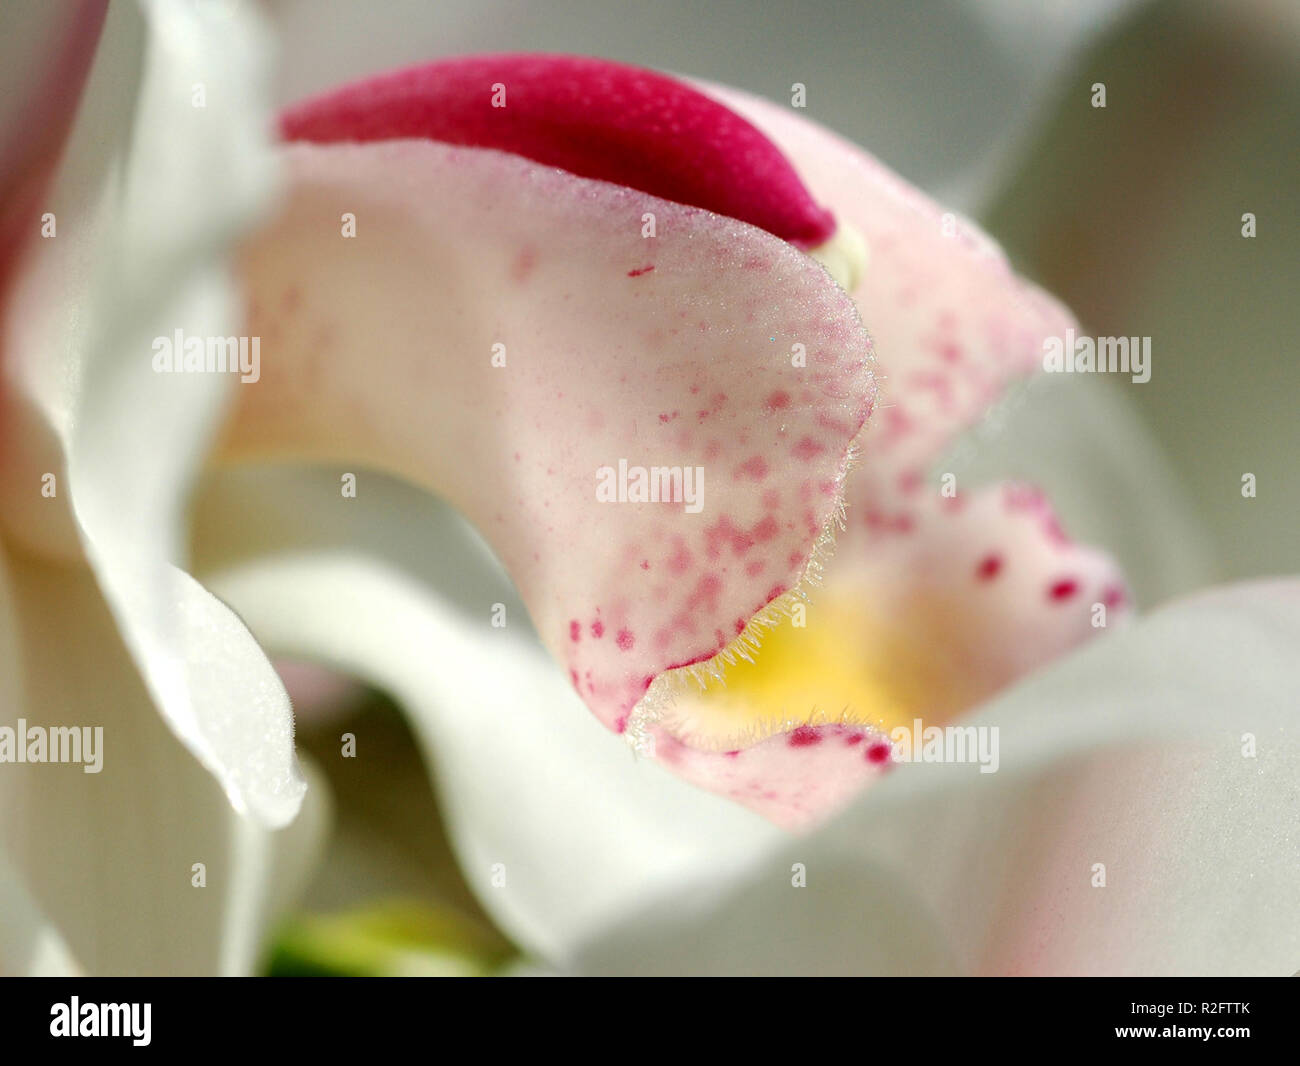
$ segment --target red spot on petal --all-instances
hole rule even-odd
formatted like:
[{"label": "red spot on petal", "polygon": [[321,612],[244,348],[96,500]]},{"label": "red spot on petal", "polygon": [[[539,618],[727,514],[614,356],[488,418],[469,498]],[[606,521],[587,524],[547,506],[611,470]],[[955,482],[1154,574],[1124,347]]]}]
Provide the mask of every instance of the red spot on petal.
[{"label": "red spot on petal", "polygon": [[769,395],[765,404],[765,408],[768,412],[772,412],[785,409],[789,407],[791,400],[790,396],[785,390],[776,390]]},{"label": "red spot on petal", "polygon": [[604,628],[603,622],[599,619],[596,619],[591,625],[591,631],[593,636],[598,639],[603,638]]},{"label": "red spot on petal", "polygon": [[768,474],[768,465],[765,459],[759,454],[751,457],[739,466],[737,473],[738,477],[742,476],[757,480],[763,479]]},{"label": "red spot on petal", "polygon": [[1078,591],[1079,585],[1075,579],[1063,579],[1052,584],[1048,590],[1048,598],[1056,603],[1072,598]]},{"label": "red spot on petal", "polygon": [[519,283],[526,281],[533,273],[538,261],[538,254],[536,249],[530,246],[522,249],[516,256],[512,263],[510,273],[513,280]]},{"label": "red spot on petal", "polygon": [[874,764],[881,764],[886,763],[890,759],[892,751],[891,747],[888,743],[882,742],[878,742],[871,745],[866,751],[865,756],[868,761]]},{"label": "red spot on petal", "polygon": [[774,516],[768,515],[754,526],[751,534],[757,543],[766,543],[775,537],[779,531],[779,526]]},{"label": "red spot on petal", "polygon": [[570,624],[570,634],[572,642],[576,643],[579,642],[581,634],[581,623],[577,620],[572,620]]},{"label": "red spot on petal", "polygon": [[634,636],[630,630],[623,629],[619,631],[616,639],[619,648],[624,651],[632,650],[635,640]]},{"label": "red spot on petal", "polygon": [[811,437],[805,436],[793,447],[793,454],[798,458],[806,461],[814,459],[826,449]]},{"label": "red spot on petal", "polygon": [[798,747],[811,746],[820,743],[822,738],[820,732],[814,727],[805,725],[797,728],[789,735],[788,742],[791,747]]},{"label": "red spot on petal", "polygon": [[638,277],[653,271],[655,268],[653,264],[627,271],[627,276],[633,278]]},{"label": "red spot on petal", "polygon": [[986,581],[995,578],[1000,572],[1003,566],[1003,560],[1000,555],[993,553],[984,557],[977,566],[976,575],[979,580]]}]

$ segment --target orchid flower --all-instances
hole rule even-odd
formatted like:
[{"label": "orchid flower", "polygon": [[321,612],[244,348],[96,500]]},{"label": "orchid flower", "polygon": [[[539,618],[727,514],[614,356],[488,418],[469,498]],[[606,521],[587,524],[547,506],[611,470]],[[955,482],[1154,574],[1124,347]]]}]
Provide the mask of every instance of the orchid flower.
[{"label": "orchid flower", "polygon": [[[642,873],[640,902],[712,863],[693,915],[722,931],[738,873],[753,872],[872,783],[871,793],[801,846],[827,876],[936,950],[912,958],[918,969],[1053,966],[1024,923],[994,951],[943,940],[962,905],[947,868],[913,862],[944,829],[972,847],[990,809],[1017,827],[1040,812],[1018,785],[1050,779],[1066,755],[1168,732],[1176,698],[1147,714],[1121,691],[1109,713],[1033,714],[1116,656],[1143,664],[1147,638],[1105,641],[1019,687],[1013,683],[1123,621],[1131,598],[1114,563],[1068,538],[1040,493],[1025,486],[953,487],[935,461],[1073,322],[1056,302],[1016,279],[993,244],[832,135],[750,96],[601,61],[549,56],[484,56],[421,67],[337,91],[283,115],[285,198],[239,255],[248,325],[265,355],[257,382],[154,372],[147,355],[154,336],[230,334],[231,287],[213,264],[266,197],[268,160],[232,102],[256,85],[257,48],[230,19],[223,34],[254,62],[243,79],[212,43],[224,30],[150,4],[112,11],[54,193],[62,244],[28,246],[5,303],[5,484],[29,487],[55,469],[65,512],[27,488],[3,515],[11,582],[6,643],[29,718],[62,725],[90,691],[104,693],[115,734],[156,754],[118,770],[114,791],[25,768],[28,802],[60,820],[53,851],[7,820],[0,886],[63,938],[0,938],[20,967],[147,965],[109,935],[100,914],[131,915],[130,893],[160,901],[150,940],[197,929],[173,969],[247,969],[261,928],[292,888],[321,824],[293,759],[287,699],[261,648],[325,660],[390,689],[412,713],[436,760],[466,870],[506,872],[481,897],[515,939],[541,957],[600,970],[619,891]],[[889,729],[918,717],[943,723],[977,714],[1015,737],[991,788],[973,789],[955,766],[895,768]],[[103,810],[113,846],[135,847],[139,868],[98,911],[77,908],[58,880],[85,866],[84,803]],[[701,507],[602,498],[601,470],[633,466],[704,470]],[[107,162],[80,136],[114,96],[135,100],[133,41],[158,33],[140,84],[139,126],[172,146],[130,140]],[[465,533],[430,491],[464,512],[504,566],[492,599],[449,601],[465,577],[442,552]],[[177,794],[208,820],[149,850],[159,817],[137,819],[137,838],[119,835],[123,808],[141,793],[176,810],[163,774],[191,775]],[[198,583],[182,570],[181,495],[211,443],[213,458],[249,468],[208,474],[193,511]],[[225,875],[211,905],[184,878],[167,887],[182,851],[215,851]],[[1282,800],[1257,788],[1215,813],[1239,826],[1254,801],[1268,806],[1232,846],[1256,847]],[[193,103],[151,85],[222,84],[226,101],[197,136]],[[1207,713],[1182,724],[1222,764],[1222,722]],[[1286,885],[1270,875],[1242,892],[1235,914],[1278,901]],[[1010,853],[978,885],[983,917],[1005,896]],[[899,968],[875,922],[856,964]],[[1136,755],[1118,798],[1158,804]],[[573,713],[580,701],[643,756],[639,763]],[[613,834],[642,854],[591,863],[591,843]],[[1286,626],[1286,597],[1274,593],[1259,618]],[[901,857],[893,880],[867,876],[881,856]],[[1258,728],[1273,744],[1283,719],[1264,707]],[[196,78],[196,33],[217,73]],[[1281,643],[1265,643],[1259,662],[1278,671]],[[572,834],[587,834],[585,863],[571,863]],[[932,874],[928,892],[883,891]],[[325,473],[252,465],[308,462]],[[557,896],[580,913],[555,922]],[[1204,654],[1206,687],[1224,676]],[[175,152],[188,130],[196,153]]]},{"label": "orchid flower", "polygon": [[[447,61],[368,81],[291,109],[282,120],[292,181],[287,207],[247,251],[244,274],[255,299],[248,329],[275,349],[256,388],[247,390],[226,438],[226,454],[361,463],[404,476],[452,501],[476,523],[513,577],[542,638],[598,720],[671,769],[791,827],[824,814],[890,765],[889,727],[921,717],[940,722],[1094,633],[1094,604],[1117,622],[1127,604],[1123,582],[1108,559],[1070,543],[1039,493],[1008,485],[971,497],[924,492],[926,466],[1014,378],[1040,363],[1043,340],[1073,325],[1056,303],[1015,278],[995,248],[850,147],[751,99],[600,60],[510,55]],[[601,469],[661,465],[701,470],[707,498],[692,506],[614,505],[594,489]],[[818,601],[805,605],[841,515],[851,447],[863,450],[845,538]],[[860,433],[876,391],[862,314],[884,353],[890,404]]]},{"label": "orchid flower", "polygon": [[[142,3],[33,5],[6,16],[3,69],[17,83],[3,116],[3,338],[0,342],[0,721],[7,744],[0,777],[0,972],[242,973],[258,966],[265,929],[294,894],[322,832],[319,788],[300,814],[306,783],[294,757],[289,698],[240,619],[184,571],[184,493],[227,397],[228,382],[212,376],[169,377],[153,373],[148,359],[152,338],[182,328],[196,335],[225,332],[235,295],[222,255],[233,235],[263,211],[273,190],[275,163],[264,143],[265,30],[244,18],[148,0]],[[52,753],[26,739],[56,728],[103,730],[97,769],[38,762]]]},{"label": "orchid flower", "polygon": [[[903,766],[804,844],[727,805],[633,768],[572,717],[574,678],[568,681],[523,639],[482,625],[483,606],[514,599],[471,542],[453,563],[425,558],[420,540],[436,521],[445,550],[462,537],[449,517],[393,481],[379,481],[374,509],[406,516],[407,534],[374,530],[328,501],[338,488],[275,475],[225,477],[202,506],[209,520],[226,513],[229,533],[207,547],[215,584],[277,648],[321,658],[388,689],[416,718],[471,885],[515,941],[559,967],[601,971],[734,972],[1284,972],[1295,941],[1268,919],[1295,898],[1286,864],[1258,860],[1284,839],[1292,749],[1286,738],[1287,641],[1294,639],[1294,587],[1240,588],[1175,607],[1043,672],[1057,657],[1094,633],[1098,605],[1112,630],[1125,616],[1129,595],[1106,557],[1070,542],[1038,493],[1014,486],[945,497],[936,456],[989,408],[999,390],[1037,365],[1043,338],[1073,325],[1062,309],[1018,285],[987,241],[884,174],[877,163],[783,110],[714,86],[695,87],[749,120],[783,152],[815,199],[863,237],[853,294],[875,341],[883,397],[863,436],[860,468],[848,476],[849,525],[812,596],[807,632],[766,632],[754,666],[713,659],[726,687],[706,671],[671,691],[645,726],[673,770],[788,825],[809,824],[873,779],[867,725],[804,705],[805,719],[746,717],[794,692],[826,691],[877,718],[907,712],[899,694],[915,694],[942,717],[1002,730],[1004,766],[986,781],[965,766]],[[395,143],[371,110],[433,80],[426,68],[344,91],[293,114],[330,147],[304,149],[302,168],[319,180],[327,153],[385,152],[395,176],[403,153],[420,154],[414,130]],[[1144,461],[1141,449],[1107,458],[1114,480],[1094,502],[1111,505],[1118,490],[1148,511],[1159,506],[1158,479],[1134,474]],[[1111,410],[1083,425],[1093,468],[1108,439],[1143,442]],[[760,736],[727,760],[756,766],[761,792],[715,757],[738,720]],[[971,299],[958,305],[974,318],[1004,305],[1016,313],[1015,326],[970,325],[933,307],[953,290]],[[1190,912],[1212,899],[1230,911],[1235,937],[1189,931]],[[938,675],[912,667],[919,650],[963,661],[967,670]],[[310,514],[315,544],[302,548],[270,527]],[[788,895],[796,862],[822,880],[805,898]],[[1244,724],[1233,701],[1242,662],[1253,677]],[[1243,733],[1266,739],[1267,761],[1247,761]],[[891,209],[916,228],[892,243],[886,223]],[[745,555],[744,529],[717,551],[722,562]],[[1111,828],[1132,808],[1149,817],[1117,838]],[[1211,860],[1185,846],[1194,825],[1205,831]],[[560,623],[542,638],[563,661],[566,635]],[[458,584],[457,605],[438,601],[437,585]],[[828,601],[840,610],[819,630],[816,615]],[[1230,908],[1214,887],[1231,870]],[[1126,876],[1103,893],[1106,866]],[[496,866],[512,871],[508,884],[488,881]],[[1159,858],[1141,855],[1147,826]]]}]

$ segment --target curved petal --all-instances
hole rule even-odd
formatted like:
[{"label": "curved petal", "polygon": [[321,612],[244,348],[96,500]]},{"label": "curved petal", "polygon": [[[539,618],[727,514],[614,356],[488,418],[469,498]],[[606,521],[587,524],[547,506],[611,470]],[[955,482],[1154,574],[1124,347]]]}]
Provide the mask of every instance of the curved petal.
[{"label": "curved petal", "polygon": [[[257,25],[234,17],[212,22],[187,4],[114,5],[56,185],[46,205],[57,220],[58,236],[34,243],[22,264],[4,321],[5,385],[0,448],[6,532],[31,551],[72,559],[89,558],[155,701],[176,735],[218,778],[236,807],[275,825],[292,819],[304,787],[293,763],[290,708],[272,669],[232,615],[172,565],[182,555],[178,532],[184,492],[226,398],[227,381],[219,375],[154,373],[154,340],[181,330],[195,337],[230,333],[231,292],[218,262],[224,245],[270,192],[271,163],[261,119],[263,44]],[[47,498],[42,475],[55,476],[53,498]]]},{"label": "curved petal", "polygon": [[[754,614],[800,582],[823,530],[836,517],[850,443],[866,416],[872,390],[869,343],[851,303],[819,266],[789,245],[749,225],[495,152],[416,141],[290,147],[285,152],[295,179],[287,210],[249,250],[245,273],[257,301],[250,330],[265,339],[261,380],[245,389],[225,449],[235,457],[289,456],[386,469],[441,492],[481,528],[515,580],[543,639],[601,722],[619,731],[653,679],[669,668],[713,656]],[[656,491],[677,502],[637,502],[637,470]],[[656,237],[642,237],[646,214],[654,215]],[[652,472],[671,468],[681,476],[665,483]]]},{"label": "curved petal", "polygon": [[[229,471],[212,480],[197,500],[195,553],[205,580],[240,611],[264,645],[276,652],[321,660],[388,690],[409,713],[434,776],[465,878],[484,907],[515,941],[542,959],[567,960],[577,944],[648,891],[663,890],[705,870],[737,868],[779,837],[781,831],[719,797],[705,794],[632,757],[624,744],[591,722],[560,668],[537,645],[517,593],[479,538],[444,505],[407,485],[376,475],[362,475],[355,500],[340,502],[335,476],[292,469]],[[492,884],[495,863],[505,864],[505,885]],[[504,628],[491,625],[496,603],[503,608]],[[358,756],[364,757],[365,737],[358,737]]]},{"label": "curved petal", "polygon": [[[1099,633],[1127,621],[1129,595],[1122,577],[1109,557],[1068,539],[1042,493],[1026,485],[1004,485],[963,496],[917,500],[904,526],[874,512],[867,541],[832,561],[825,583],[806,608],[805,625],[770,633],[755,663],[729,666],[724,687],[680,695],[668,711],[655,753],[688,779],[717,790],[792,830],[812,823],[893,766],[889,736],[895,726],[942,725]],[[728,713],[733,704],[752,722],[755,706],[779,708],[780,718],[769,726],[778,734],[728,751],[697,751],[673,741],[696,725]]]},{"label": "curved petal", "polygon": [[786,153],[816,198],[859,231],[867,246],[867,266],[852,294],[873,337],[881,367],[880,409],[863,437],[863,462],[851,485],[850,500],[881,508],[915,488],[954,437],[977,421],[1001,395],[1010,382],[1042,366],[1044,338],[1063,335],[1074,323],[1068,311],[1045,293],[1017,277],[991,238],[906,184],[867,153],[808,120],[758,98],[713,84],[702,88],[750,120]]},{"label": "curved petal", "polygon": [[[49,736],[44,755],[53,755],[53,729],[81,729],[81,765],[30,760],[24,763],[5,763],[0,782],[0,846],[84,969],[91,974],[241,974],[257,967],[268,926],[298,893],[323,840],[326,791],[320,781],[292,824],[273,833],[232,809],[216,782],[178,741],[157,714],[89,570],[15,556],[11,561],[13,604],[25,668],[20,698],[6,706],[5,728]],[[197,863],[202,863],[205,885],[196,885]]]},{"label": "curved petal", "polygon": [[[591,944],[577,968],[585,972],[653,973],[788,972],[1127,974],[1290,974],[1300,949],[1296,907],[1295,785],[1300,762],[1295,736],[1296,645],[1300,638],[1300,583],[1292,581],[1221,588],[1162,610],[988,703],[969,723],[1001,730],[1001,766],[991,775],[954,763],[915,765],[875,787],[834,823],[754,864],[743,884],[720,877],[681,888],[638,915],[624,915]],[[805,863],[807,889],[789,887],[793,862]]]},{"label": "curved petal", "polygon": [[[783,109],[712,85],[707,90],[745,115],[785,150],[815,195],[865,239],[868,263],[852,293],[872,331],[883,374],[882,404],[862,436],[861,466],[848,479],[849,525],[809,612],[826,616],[822,602],[856,600],[858,610],[830,610],[835,621],[799,633],[779,630],[765,637],[756,667],[730,661],[718,676],[701,676],[702,694],[651,691],[660,711],[653,732],[656,753],[689,779],[722,792],[792,827],[822,816],[889,764],[880,729],[904,707],[932,721],[966,708],[1097,631],[1083,606],[1099,601],[1112,613],[1129,597],[1115,566],[1100,554],[1069,545],[1041,496],[1023,495],[1016,507],[1000,507],[992,495],[976,496],[965,516],[966,490],[949,499],[923,490],[934,461],[987,414],[1011,383],[1041,366],[1044,339],[1074,326],[1068,311],[1014,274],[999,250],[981,232],[950,216],[858,149]],[[773,647],[792,667],[774,681]]]},{"label": "curved petal", "polygon": [[1101,546],[1119,561],[1133,589],[1135,601],[1148,608],[1211,584],[1223,576],[1210,548],[1207,530],[1173,463],[1140,416],[1131,399],[1105,381],[1039,373],[1017,388],[984,420],[935,463],[934,470],[953,473],[956,486],[981,485],[1008,478],[1041,486],[1060,516],[1061,524],[1082,542]]}]

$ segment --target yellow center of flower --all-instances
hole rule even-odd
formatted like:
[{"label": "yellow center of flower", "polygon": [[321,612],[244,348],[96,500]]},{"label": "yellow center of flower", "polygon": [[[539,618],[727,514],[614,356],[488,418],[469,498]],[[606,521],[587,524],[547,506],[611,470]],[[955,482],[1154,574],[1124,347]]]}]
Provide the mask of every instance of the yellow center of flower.
[{"label": "yellow center of flower", "polygon": [[[887,626],[873,614],[860,597],[819,590],[814,604],[790,601],[792,616],[763,632],[761,648],[747,661],[733,653],[743,645],[740,640],[712,663],[721,676],[696,671],[705,688],[690,682],[668,708],[665,719],[673,733],[694,746],[716,750],[742,747],[801,726],[835,723],[868,727],[887,732],[918,717],[937,723],[961,702],[961,675],[941,642],[930,641],[913,627],[901,628],[896,618]],[[910,617],[936,619],[936,613],[916,604]]]}]

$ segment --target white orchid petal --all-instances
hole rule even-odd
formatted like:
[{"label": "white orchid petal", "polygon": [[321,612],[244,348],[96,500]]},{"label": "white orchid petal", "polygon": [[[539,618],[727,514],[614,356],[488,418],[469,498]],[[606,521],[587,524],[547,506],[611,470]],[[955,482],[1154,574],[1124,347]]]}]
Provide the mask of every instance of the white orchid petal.
[{"label": "white orchid petal", "polygon": [[[664,890],[704,869],[733,869],[783,835],[773,826],[720,798],[698,791],[631,753],[587,716],[560,668],[539,648],[517,594],[479,539],[445,506],[416,490],[373,474],[360,478],[356,499],[341,499],[336,477],[299,471],[245,470],[225,474],[198,501],[196,559],[222,568],[203,577],[242,614],[264,645],[276,653],[319,659],[388,690],[410,715],[438,782],[443,808],[468,883],[493,918],[519,945],[551,961],[568,958],[575,946],[649,888]],[[506,628],[494,628],[490,621],[496,603],[505,605]],[[491,884],[495,863],[504,864],[505,886]]]},{"label": "white orchid petal", "polygon": [[[45,762],[5,763],[0,776],[0,846],[88,973],[247,973],[255,967],[269,922],[298,889],[321,843],[325,790],[314,788],[294,823],[276,833],[233,811],[211,775],[182,747],[157,714],[88,569],[15,557],[11,564],[12,608],[23,653],[22,695],[9,706],[30,730],[57,727],[103,728],[94,773],[84,765]],[[194,863],[205,864],[206,888],[193,885]]]},{"label": "white orchid petal", "polygon": [[[305,786],[294,764],[289,703],[268,661],[229,612],[179,570],[183,498],[226,400],[231,375],[154,373],[154,337],[228,335],[237,320],[232,290],[220,265],[223,248],[270,194],[274,163],[265,141],[265,42],[258,24],[232,14],[208,17],[196,6],[143,1],[139,6],[113,5],[58,179],[46,206],[57,217],[57,237],[35,243],[23,264],[5,320],[6,370],[13,393],[4,445],[8,533],[31,549],[68,556],[78,553],[62,503],[70,505],[81,544],[156,703],[176,735],[219,780],[234,806],[275,827],[293,818]],[[56,500],[43,499],[41,475],[65,464]],[[54,436],[38,435],[42,422]]]},{"label": "white orchid petal", "polygon": [[[1300,843],[1295,832],[1297,766],[1295,648],[1300,641],[1300,581],[1228,587],[1167,608],[1109,640],[1101,641],[989,703],[969,724],[1000,727],[1000,769],[985,776],[966,763],[904,765],[817,836],[773,852],[740,884],[718,877],[685,888],[692,907],[682,908],[683,887],[639,915],[626,915],[591,944],[578,968],[590,972],[756,972],[1224,974],[1290,974],[1300,956]],[[790,887],[792,863],[806,865],[807,888]],[[1242,756],[1246,733],[1255,737],[1257,757]],[[1097,863],[1106,864],[1106,887],[1093,887]]]}]

